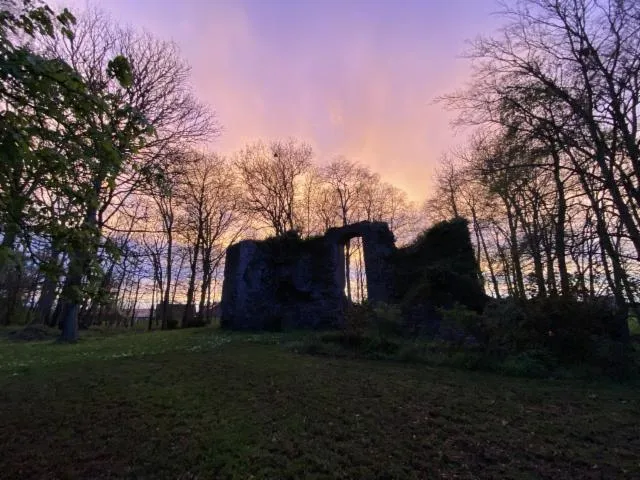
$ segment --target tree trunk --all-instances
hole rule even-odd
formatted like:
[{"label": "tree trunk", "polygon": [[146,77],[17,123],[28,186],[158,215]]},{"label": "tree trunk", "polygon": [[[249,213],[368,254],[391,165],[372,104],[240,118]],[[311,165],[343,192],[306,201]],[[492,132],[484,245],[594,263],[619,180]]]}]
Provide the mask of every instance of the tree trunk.
[{"label": "tree trunk", "polygon": [[172,236],[171,232],[168,232],[167,237],[168,241],[167,246],[166,271],[165,280],[166,281],[164,294],[162,302],[161,323],[161,329],[164,330],[168,328],[168,322],[169,306],[172,271]]},{"label": "tree trunk", "polygon": [[520,261],[520,253],[518,243],[517,232],[515,220],[507,203],[507,216],[510,235],[510,250],[513,273],[513,284],[515,296],[523,299],[526,297],[524,285],[524,281]]},{"label": "tree trunk", "polygon": [[2,315],[0,322],[7,325],[11,322],[18,304],[20,295],[20,285],[19,278],[21,269],[14,248],[15,243],[19,229],[15,223],[9,222],[5,227],[4,236],[0,247],[0,251],[3,250],[9,252],[9,255],[5,257],[7,261],[5,265],[0,264],[0,288],[4,283],[4,288],[8,294],[4,300],[5,306],[4,312],[0,311]]},{"label": "tree trunk", "polygon": [[198,322],[209,322],[208,313],[208,307],[207,310],[207,314],[205,317],[205,305],[207,298],[207,294],[210,290],[210,286],[212,274],[211,255],[211,247],[208,245],[203,246],[202,263],[202,282],[200,290],[200,295],[198,315]]},{"label": "tree trunk", "polygon": [[182,329],[188,326],[190,320],[193,321],[189,317],[189,307],[193,305],[194,296],[198,261],[199,250],[200,246],[200,239],[199,237],[194,246],[193,258],[191,259],[190,266],[190,278],[187,292],[186,305],[182,320]]},{"label": "tree trunk", "polygon": [[82,285],[83,274],[86,261],[81,253],[76,250],[70,253],[69,258],[69,264],[67,276],[61,295],[62,300],[61,319],[61,331],[60,340],[70,342],[75,342],[78,338],[78,315],[80,304],[80,289]]},{"label": "tree trunk", "polygon": [[152,289],[152,295],[151,304],[148,321],[148,331],[152,331],[152,324],[154,316],[154,313],[158,314],[155,310],[155,299],[156,283],[154,278]]},{"label": "tree trunk", "polygon": [[566,297],[570,295],[571,291],[569,276],[566,261],[565,227],[567,207],[564,188],[564,184],[562,180],[560,170],[561,166],[559,153],[554,149],[552,152],[554,167],[554,181],[556,185],[557,197],[558,204],[556,221],[554,222],[555,230],[555,247],[559,278],[560,282],[560,291],[562,296]]},{"label": "tree trunk", "polygon": [[[491,280],[497,300],[501,298],[498,282],[495,273],[493,266],[493,263],[489,255],[485,239],[479,224],[477,220],[476,213],[475,209],[473,207],[471,210],[474,223],[477,227],[478,231],[477,232],[478,237],[487,262]],[[480,262],[477,264],[480,265]]]},{"label": "tree trunk", "polygon": [[183,250],[180,256],[180,261],[178,265],[178,268],[176,272],[174,277],[175,279],[171,296],[171,302],[172,304],[176,303],[176,299],[178,284],[179,284],[186,256],[186,254]]},{"label": "tree trunk", "polygon": [[138,277],[134,296],[132,309],[131,318],[131,328],[135,327],[136,309],[138,301],[139,290],[141,281],[141,277]]},{"label": "tree trunk", "polygon": [[37,322],[43,325],[52,325],[52,320],[53,306],[55,302],[57,286],[57,280],[46,276],[44,282],[40,296],[37,303],[36,312],[36,316]]}]

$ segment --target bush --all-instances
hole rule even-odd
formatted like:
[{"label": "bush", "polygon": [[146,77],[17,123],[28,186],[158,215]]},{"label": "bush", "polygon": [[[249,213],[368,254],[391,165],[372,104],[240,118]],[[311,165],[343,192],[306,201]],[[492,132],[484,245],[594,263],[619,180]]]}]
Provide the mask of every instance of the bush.
[{"label": "bush", "polygon": [[319,340],[324,343],[330,343],[339,344],[345,347],[353,349],[359,348],[364,343],[365,339],[364,335],[352,331],[344,330],[345,331],[329,332],[320,335]]},{"label": "bush", "polygon": [[345,316],[344,330],[350,334],[355,335],[364,335],[365,331],[369,328],[372,322],[373,310],[370,304],[364,303],[366,304],[351,304],[346,307]]},{"label": "bush", "polygon": [[179,323],[177,319],[172,318],[168,318],[166,324],[167,324],[167,328],[168,330],[172,330],[178,328]]},{"label": "bush", "polygon": [[469,336],[473,337],[477,342],[486,339],[486,334],[483,322],[483,317],[476,312],[456,303],[453,308],[447,309],[438,309],[443,318],[440,327],[442,337],[452,340],[459,345],[465,343]]},{"label": "bush", "polygon": [[54,339],[60,335],[58,329],[41,325],[28,325],[21,329],[9,332],[8,338],[13,341],[22,341],[26,342],[33,341],[41,341]]},{"label": "bush", "polygon": [[640,372],[640,363],[632,346],[624,344],[624,343],[603,338],[593,338],[595,346],[594,363],[600,367],[605,375],[621,380],[636,377]]},{"label": "bush", "polygon": [[[548,298],[525,301],[516,301],[511,299],[495,300],[489,303],[482,315],[458,303],[450,309],[440,309],[436,312],[442,319],[439,326],[441,333],[435,340],[425,340],[423,336],[409,339],[407,325],[397,305],[369,304],[352,306],[347,312],[347,321],[344,330],[322,333],[305,343],[304,352],[338,356],[350,356],[449,366],[473,370],[489,370],[517,376],[532,377],[546,377],[552,375],[563,375],[563,369],[571,376],[605,375],[619,379],[637,377],[640,372],[640,352],[636,352],[633,345],[621,341],[615,336],[616,328],[611,326],[617,314],[601,302],[580,302],[570,299]],[[476,341],[470,345],[470,338]]]},{"label": "bush", "polygon": [[499,370],[504,373],[510,375],[537,378],[541,378],[549,376],[555,366],[555,360],[547,351],[541,350],[524,352],[509,356],[501,362]]},{"label": "bush", "polygon": [[302,354],[319,355],[323,355],[337,357],[345,357],[349,352],[339,345],[334,343],[326,343],[320,336],[312,335],[305,339],[288,343],[286,347],[293,352]]},{"label": "bush", "polygon": [[384,358],[394,354],[400,349],[400,342],[387,338],[378,336],[366,337],[362,344],[362,350],[367,354],[376,358]]},{"label": "bush", "polygon": [[488,352],[495,355],[505,355],[530,349],[543,347],[543,345],[536,345],[536,334],[527,321],[526,314],[521,304],[510,299],[504,300],[495,300],[486,305],[482,318],[482,328],[485,334],[484,339],[484,345]]},{"label": "bush", "polygon": [[424,345],[412,343],[406,343],[400,347],[396,354],[396,359],[402,362],[413,363],[417,363],[423,361],[426,355],[426,349]]},{"label": "bush", "polygon": [[634,336],[640,336],[640,319],[634,314],[633,314],[629,316],[628,321],[628,327],[631,335]]},{"label": "bush", "polygon": [[461,351],[451,353],[445,360],[445,364],[451,366],[468,370],[487,370],[491,369],[492,359],[481,352]]},{"label": "bush", "polygon": [[439,223],[422,233],[412,244],[396,253],[395,263],[396,267],[395,281],[396,289],[395,296],[406,307],[422,303],[428,303],[438,307],[451,307],[457,302],[480,312],[487,300],[480,283],[480,271],[475,259],[468,228],[468,222],[460,217],[449,221]]},{"label": "bush", "polygon": [[268,332],[279,332],[283,331],[283,320],[281,316],[276,314],[274,314],[267,317],[263,325],[263,329]]},{"label": "bush", "polygon": [[574,363],[588,362],[598,360],[597,351],[599,342],[620,342],[618,312],[602,301],[578,301],[574,299],[552,297],[543,299],[536,299],[528,301],[526,305],[526,312],[527,320],[539,340],[560,359],[565,362]]},{"label": "bush", "polygon": [[376,334],[381,337],[392,337],[403,336],[405,333],[405,329],[400,307],[396,305],[391,305],[380,302],[374,305],[371,314],[372,319],[371,326]]},{"label": "bush", "polygon": [[494,301],[488,304],[481,319],[486,336],[484,345],[488,354],[503,360],[508,370],[534,376],[554,368],[558,364],[570,366],[582,365],[595,367],[604,373],[614,376],[633,368],[634,362],[631,345],[623,340],[619,330],[620,312],[601,301],[580,301],[568,298],[550,297],[522,301],[506,300]]},{"label": "bush", "polygon": [[200,328],[206,326],[206,319],[200,319],[196,317],[197,318],[193,318],[188,321],[187,326],[189,328]]},{"label": "bush", "polygon": [[345,318],[344,331],[351,335],[365,336],[368,335],[375,335],[383,337],[390,337],[401,336],[405,334],[405,327],[400,308],[396,305],[390,305],[382,302],[374,304],[368,303],[350,305],[345,312]]}]

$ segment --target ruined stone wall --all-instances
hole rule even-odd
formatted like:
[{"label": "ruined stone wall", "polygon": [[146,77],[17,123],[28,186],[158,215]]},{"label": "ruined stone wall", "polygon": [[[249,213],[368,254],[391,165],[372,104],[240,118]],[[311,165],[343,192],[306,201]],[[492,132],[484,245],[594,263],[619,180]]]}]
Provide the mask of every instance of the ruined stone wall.
[{"label": "ruined stone wall", "polygon": [[390,298],[393,280],[391,258],[395,248],[393,236],[386,223],[361,222],[346,227],[330,229],[325,236],[306,240],[285,237],[258,241],[246,240],[231,246],[227,251],[222,298],[222,325],[229,328],[242,329],[318,328],[339,326],[343,322],[344,312],[347,303],[344,293],[344,245],[351,237],[362,236],[367,277],[368,298],[373,301],[386,301]]},{"label": "ruined stone wall", "polygon": [[335,274],[336,246],[320,238],[304,241],[300,240],[288,241],[280,239],[272,239],[264,241],[244,241],[230,247],[227,252],[222,299],[222,325],[230,328],[268,330],[299,328],[317,328],[337,326],[342,316],[341,312],[344,307],[343,295],[339,288]]},{"label": "ruined stone wall", "polygon": [[[392,257],[396,249],[394,237],[387,224],[383,222],[361,222],[347,226],[329,229],[325,235],[327,241],[340,247],[344,246],[349,239],[356,237],[362,237],[367,284],[367,299],[373,303],[377,301],[388,302],[393,290],[393,272]],[[343,248],[339,248],[339,254],[341,258],[338,263],[344,264]],[[342,280],[342,289],[344,289],[344,274],[341,270],[338,274]]]},{"label": "ruined stone wall", "polygon": [[222,304],[222,322],[225,327],[244,329],[315,328],[340,326],[343,322],[347,300],[345,296],[345,266],[344,245],[353,237],[362,237],[367,284],[368,301],[401,304],[404,319],[417,330],[432,334],[439,332],[441,316],[440,308],[452,308],[456,303],[480,312],[487,300],[479,280],[479,274],[466,220],[454,219],[433,226],[406,248],[396,249],[393,235],[385,222],[362,222],[339,228],[329,229],[324,236],[309,240],[287,237],[269,239],[262,241],[244,241],[230,247],[227,252]]}]

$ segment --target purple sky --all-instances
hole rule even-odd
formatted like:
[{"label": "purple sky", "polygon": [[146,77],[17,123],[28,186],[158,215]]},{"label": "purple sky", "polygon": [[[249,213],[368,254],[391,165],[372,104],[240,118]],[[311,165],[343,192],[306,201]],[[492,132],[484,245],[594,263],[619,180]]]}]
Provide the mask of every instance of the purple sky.
[{"label": "purple sky", "polygon": [[463,135],[455,133],[449,125],[450,115],[433,99],[465,83],[469,70],[468,61],[458,57],[464,49],[466,40],[495,29],[500,21],[492,12],[499,10],[495,0],[353,1],[326,0],[315,1],[103,0],[97,4],[121,22],[144,28],[161,38],[174,40],[193,69],[193,84],[199,97],[215,109],[224,131],[211,147],[222,153],[233,152],[252,140],[295,137],[313,144],[320,163],[339,153],[368,165],[385,179],[406,190],[414,200],[422,200],[427,194],[431,171],[441,154],[462,141]]}]

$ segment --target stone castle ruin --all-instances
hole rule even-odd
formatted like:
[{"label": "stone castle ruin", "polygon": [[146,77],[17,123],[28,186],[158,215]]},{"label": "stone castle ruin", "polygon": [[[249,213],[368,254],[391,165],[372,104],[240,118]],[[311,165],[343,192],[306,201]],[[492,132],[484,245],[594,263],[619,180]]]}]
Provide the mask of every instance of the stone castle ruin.
[{"label": "stone castle ruin", "polygon": [[[324,236],[304,239],[292,235],[261,240],[245,240],[228,247],[222,294],[221,317],[222,326],[234,329],[274,330],[297,328],[329,328],[342,325],[348,303],[345,293],[345,243],[355,237],[362,237],[368,296],[370,302],[398,303],[406,292],[408,285],[418,282],[418,277],[406,279],[406,272],[417,271],[414,264],[423,260],[424,253],[419,245],[403,249],[396,249],[394,237],[386,223],[365,221],[342,227],[328,229]],[[464,227],[472,263],[474,262],[468,231],[465,222]],[[396,272],[401,267],[404,277]]]},{"label": "stone castle ruin", "polygon": [[261,241],[245,240],[231,246],[227,252],[222,297],[222,322],[224,326],[241,329],[272,329],[305,327],[318,328],[334,326],[340,323],[347,301],[344,293],[345,283],[345,260],[344,247],[349,238],[362,237],[367,282],[368,296],[371,301],[389,301],[391,294],[391,257],[395,249],[394,238],[386,223],[372,222],[361,222],[340,228],[329,229],[324,236],[305,240],[294,237],[273,238]]}]

